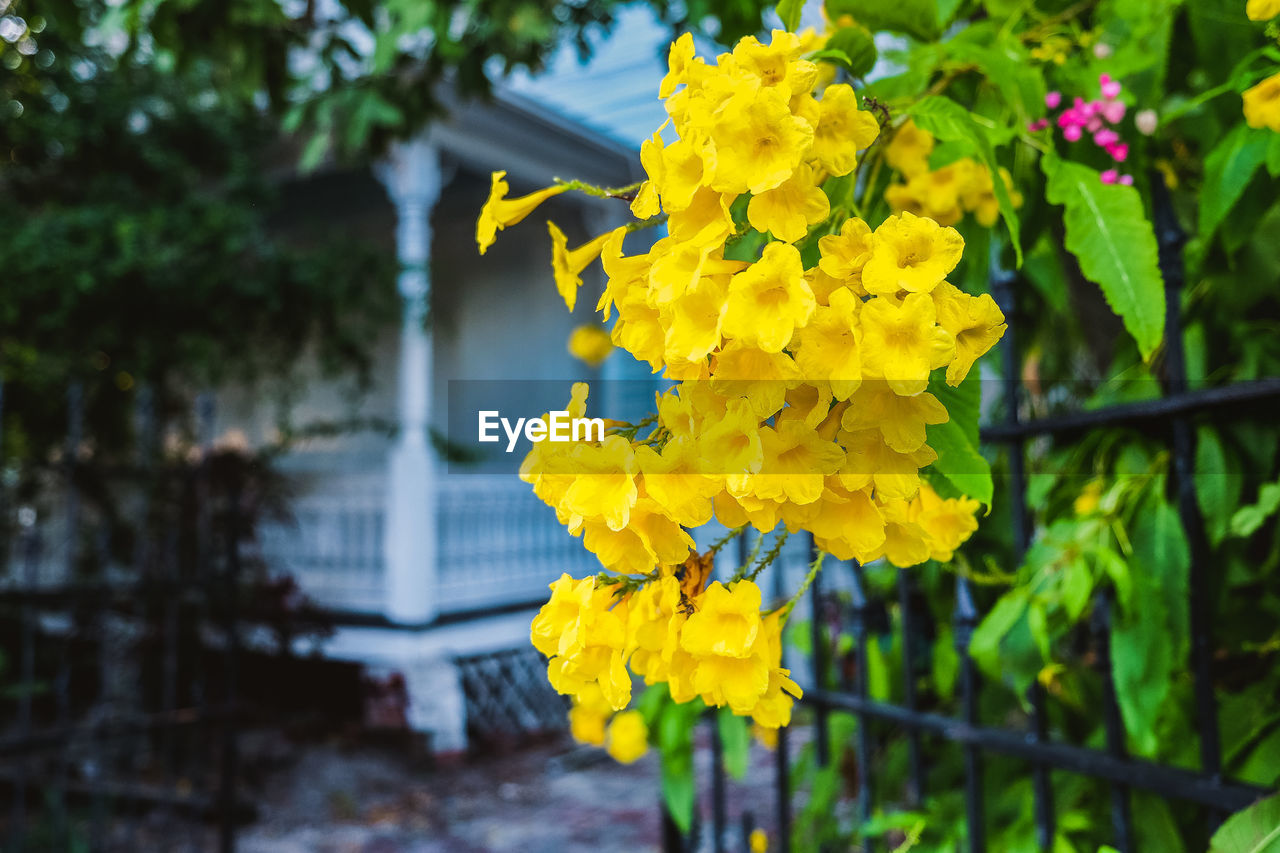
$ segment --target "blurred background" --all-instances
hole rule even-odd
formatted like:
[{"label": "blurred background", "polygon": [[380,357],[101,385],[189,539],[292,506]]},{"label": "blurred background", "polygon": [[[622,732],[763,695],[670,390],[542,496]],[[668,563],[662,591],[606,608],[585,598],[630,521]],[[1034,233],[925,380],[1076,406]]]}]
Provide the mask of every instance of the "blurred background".
[{"label": "blurred background", "polygon": [[[506,169],[515,195],[566,177],[614,187],[637,180],[637,147],[665,118],[656,94],[672,34],[691,28],[708,42],[762,29],[758,3],[368,2],[364,0],[176,2],[0,0],[0,187],[0,800],[4,850],[416,850],[604,848],[606,831],[626,811],[617,850],[658,843],[657,781],[651,765],[620,774],[569,746],[564,700],[547,687],[542,659],[528,645],[528,622],[556,576],[593,571],[591,558],[510,470],[484,475],[443,434],[450,382],[468,379],[553,379],[565,400],[571,380],[619,379],[614,406],[650,404],[656,380],[617,357],[594,369],[570,357],[564,342],[594,307],[598,278],[570,317],[551,283],[547,234],[536,225],[511,233],[482,259],[474,250],[474,224],[495,169]],[[572,244],[625,220],[625,202],[565,196],[545,206]]]}]

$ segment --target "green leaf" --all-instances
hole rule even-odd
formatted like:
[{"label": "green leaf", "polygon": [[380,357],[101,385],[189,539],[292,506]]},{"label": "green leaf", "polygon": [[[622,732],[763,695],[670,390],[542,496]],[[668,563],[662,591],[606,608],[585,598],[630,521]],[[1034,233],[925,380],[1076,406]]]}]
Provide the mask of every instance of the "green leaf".
[{"label": "green leaf", "polygon": [[330,145],[329,134],[323,130],[314,134],[303,149],[299,164],[299,169],[303,174],[314,170],[320,163],[328,152]]},{"label": "green leaf", "polygon": [[1041,161],[1047,180],[1047,197],[1050,202],[1065,206],[1066,246],[1078,259],[1082,273],[1100,286],[1108,302],[1135,340],[1144,359],[1149,359],[1161,341],[1164,329],[1165,298],[1154,233],[1136,189],[1131,186],[1102,184],[1097,170],[1046,154]]},{"label": "green leaf", "polygon": [[872,35],[867,29],[857,26],[839,28],[825,43],[825,50],[809,59],[815,59],[831,51],[838,51],[843,57],[842,62],[853,77],[864,77],[874,66],[878,58],[878,52]]},{"label": "green leaf", "polygon": [[1280,481],[1263,485],[1259,490],[1258,499],[1254,504],[1240,508],[1233,515],[1230,522],[1230,531],[1233,536],[1242,538],[1250,536],[1255,532],[1273,515],[1280,509]]},{"label": "green leaf", "polygon": [[1273,177],[1280,177],[1280,134],[1271,134],[1270,142],[1267,150],[1266,159],[1266,164],[1269,174]]},{"label": "green leaf", "polygon": [[659,724],[659,745],[661,752],[660,766],[662,795],[668,811],[676,825],[685,833],[689,832],[692,822],[696,791],[693,756],[692,732],[703,703],[696,701],[684,704],[670,703],[664,704]]},{"label": "green leaf", "polygon": [[958,492],[990,506],[994,491],[990,465],[979,449],[978,416],[980,401],[980,381],[976,371],[970,374],[960,386],[952,388],[939,378],[930,382],[930,390],[948,410],[950,418],[945,424],[927,426],[928,445],[939,455],[927,470],[943,479]]},{"label": "green leaf", "polygon": [[1205,171],[1200,204],[1199,231],[1201,239],[1208,240],[1243,194],[1252,177],[1267,157],[1269,145],[1275,135],[1266,129],[1252,128],[1241,122],[1217,144],[1205,159]]},{"label": "green leaf", "polygon": [[717,715],[717,725],[723,748],[723,761],[725,770],[733,778],[741,781],[745,776],[749,765],[750,733],[746,718],[734,714],[729,707],[719,708]]},{"label": "green leaf", "polygon": [[954,14],[958,4],[952,0],[827,0],[826,7],[829,19],[835,20],[844,14],[849,14],[861,24],[873,31],[885,30],[912,36],[922,41],[932,41],[940,36]]},{"label": "green leaf", "polygon": [[999,168],[988,131],[975,120],[970,112],[951,99],[938,95],[930,95],[919,101],[908,110],[918,126],[944,141],[959,140],[971,143],[992,175],[993,190],[999,204],[1000,213],[1008,229],[1015,252],[1017,266],[1022,265],[1022,251],[1020,243],[1020,226],[1018,217],[1004,181],[1000,179]]},{"label": "green leaf", "polygon": [[1015,588],[1000,598],[991,610],[976,628],[970,639],[969,653],[981,670],[991,678],[999,680],[1002,676],[1002,665],[1000,651],[1002,641],[1024,615],[1028,602],[1028,591],[1024,588]]},{"label": "green leaf", "polygon": [[1280,853],[1280,793],[1259,801],[1230,817],[1211,838],[1210,853]]},{"label": "green leaf", "polygon": [[1207,427],[1200,427],[1197,431],[1196,456],[1194,478],[1198,502],[1205,520],[1206,533],[1212,544],[1218,544],[1229,532],[1233,509],[1238,505],[1242,484],[1242,479],[1233,457],[1228,456],[1216,431]]},{"label": "green leaf", "polygon": [[775,10],[787,31],[794,32],[798,29],[800,22],[805,0],[782,0],[776,6]]}]

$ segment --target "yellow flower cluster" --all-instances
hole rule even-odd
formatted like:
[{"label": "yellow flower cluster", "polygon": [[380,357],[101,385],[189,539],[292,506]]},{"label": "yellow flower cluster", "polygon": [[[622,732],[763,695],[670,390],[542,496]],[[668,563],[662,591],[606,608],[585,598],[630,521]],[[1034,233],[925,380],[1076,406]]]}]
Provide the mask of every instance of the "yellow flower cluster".
[{"label": "yellow flower cluster", "polygon": [[[534,620],[531,633],[534,646],[550,658],[549,677],[556,690],[576,697],[570,719],[573,736],[584,742],[599,744],[605,742],[604,722],[610,712],[625,707],[630,700],[631,682],[626,666],[649,684],[666,683],[673,701],[685,703],[699,696],[709,705],[730,707],[737,714],[751,716],[758,725],[771,730],[789,723],[793,699],[802,693],[782,667],[781,610],[762,615],[760,588],[749,579],[705,585],[711,571],[713,554],[691,556],[681,567],[665,567],[656,578],[641,587],[618,594],[619,588],[593,577],[576,580],[565,574],[551,586],[552,596]],[[634,743],[634,723],[627,722],[627,733],[615,738]],[[634,747],[618,749],[627,756],[635,753]]]},{"label": "yellow flower cluster", "polygon": [[[729,528],[808,530],[819,548],[839,559],[886,560],[900,567],[947,559],[976,528],[977,501],[939,496],[918,473],[937,459],[925,429],[949,420],[945,406],[926,389],[935,370],[956,386],[1005,331],[1004,317],[989,295],[973,297],[945,280],[961,259],[963,240],[956,230],[905,209],[874,227],[832,208],[824,184],[857,168],[859,153],[877,139],[879,124],[847,84],[825,85],[800,36],[776,30],[768,46],[749,36],[711,65],[698,58],[688,35],[675,42],[661,90],[676,138],[654,135],[640,150],[647,179],[636,188],[631,209],[642,221],[664,215],[668,233],[643,254],[624,253],[625,226],[570,251],[556,226],[551,226],[556,286],[572,308],[583,270],[598,253],[608,281],[596,309],[613,320],[612,342],[680,384],[656,397],[656,413],[641,425],[613,424],[603,441],[568,443],[537,442],[522,464],[521,476],[609,571],[633,576],[624,580],[559,578],[532,628],[533,644],[549,657],[549,679],[558,691],[576,697],[574,729],[582,739],[599,742],[607,712],[627,707],[633,673],[649,683],[664,682],[677,702],[701,699],[751,717],[766,730],[786,724],[797,689],[781,665],[782,610],[763,613],[759,588],[748,578],[707,585],[712,554],[697,555],[689,531],[715,519]],[[540,194],[509,201],[498,175],[476,233],[480,246]],[[566,408],[572,418],[585,416],[587,387],[578,383]],[[745,235],[764,243],[757,252],[732,251]]]},{"label": "yellow flower cluster", "polygon": [[[952,225],[960,221],[966,212],[972,213],[980,226],[990,227],[995,224],[999,211],[990,169],[970,157],[964,157],[936,170],[929,169],[929,157],[934,147],[934,137],[908,120],[898,129],[885,149],[885,161],[901,174],[904,180],[890,185],[885,192],[885,199],[894,212],[909,212],[930,218],[942,225]],[[1013,187],[1009,173],[1002,168],[1000,174],[1015,206],[1021,206],[1021,196]]]}]

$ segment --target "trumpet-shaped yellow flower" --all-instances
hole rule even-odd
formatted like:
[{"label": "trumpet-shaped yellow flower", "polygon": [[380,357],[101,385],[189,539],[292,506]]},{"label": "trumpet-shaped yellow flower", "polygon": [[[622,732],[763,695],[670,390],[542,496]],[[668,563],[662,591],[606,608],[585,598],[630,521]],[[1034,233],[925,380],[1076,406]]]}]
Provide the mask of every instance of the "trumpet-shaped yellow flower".
[{"label": "trumpet-shaped yellow flower", "polygon": [[841,560],[855,559],[864,562],[882,549],[884,542],[884,521],[878,507],[872,499],[869,488],[848,491],[840,483],[840,477],[831,478],[821,500],[814,505],[813,512],[806,521],[806,526],[814,535],[816,545]]},{"label": "trumpet-shaped yellow flower", "polygon": [[816,125],[813,146],[813,156],[819,166],[831,175],[842,176],[852,171],[857,163],[857,153],[871,145],[880,132],[879,123],[872,113],[858,109],[857,96],[848,84],[836,84],[827,87],[820,102],[818,121]]},{"label": "trumpet-shaped yellow flower", "polygon": [[783,407],[787,390],[800,382],[800,373],[792,357],[784,352],[768,352],[741,341],[731,341],[714,356],[711,373],[711,388],[724,396],[746,398],[750,403],[752,409],[760,419],[769,418]]},{"label": "trumpet-shaped yellow flower", "polygon": [[637,710],[628,710],[616,714],[608,726],[606,752],[621,764],[630,764],[642,757],[648,750],[648,731],[642,713]]},{"label": "trumpet-shaped yellow flower", "polygon": [[797,364],[803,375],[810,382],[820,380],[828,383],[833,397],[838,400],[846,400],[857,389],[862,380],[861,341],[862,334],[858,319],[862,303],[850,290],[842,289],[830,293],[828,306],[817,306],[810,322],[798,333]]},{"label": "trumpet-shaped yellow flower", "polygon": [[888,446],[899,453],[913,453],[926,443],[926,425],[944,424],[950,419],[947,410],[932,394],[925,392],[912,396],[902,396],[894,392],[886,382],[877,380],[864,383],[850,400],[850,405],[843,413],[841,425],[844,430],[878,429]]},{"label": "trumpet-shaped yellow flower", "polygon": [[516,199],[507,199],[506,195],[509,190],[505,171],[494,171],[492,175],[490,195],[482,209],[476,225],[476,238],[478,249],[482,256],[494,242],[497,232],[520,222],[544,201],[549,198],[565,191],[567,187],[562,185],[550,187]]},{"label": "trumpet-shaped yellow flower", "polygon": [[819,239],[820,260],[818,265],[822,271],[837,280],[856,279],[860,288],[862,271],[870,257],[874,246],[873,234],[866,222],[856,217],[846,220],[838,234],[825,236]]},{"label": "trumpet-shaped yellow flower", "polygon": [[702,186],[694,195],[690,203],[685,209],[672,212],[668,219],[668,233],[679,243],[699,247],[720,247],[734,231],[734,224],[729,205],[733,197]]},{"label": "trumpet-shaped yellow flower", "polygon": [[917,127],[913,121],[909,120],[897,129],[885,150],[884,155],[890,166],[906,176],[910,177],[928,170],[928,161],[934,147],[935,141],[933,135]]},{"label": "trumpet-shaped yellow flower", "polygon": [[988,293],[976,297],[965,293],[944,281],[933,293],[939,325],[955,337],[957,353],[947,368],[946,380],[949,385],[957,386],[965,379],[976,360],[998,342],[1007,328],[1004,315]]},{"label": "trumpet-shaped yellow flower", "polygon": [[722,328],[726,310],[727,276],[703,277],[697,287],[679,296],[660,312],[665,328],[665,360],[669,363],[675,361],[702,361],[720,345]]},{"label": "trumpet-shaped yellow flower", "polygon": [[637,468],[632,447],[628,441],[620,436],[610,435],[599,446],[582,443],[577,444],[572,457],[577,466],[575,479],[560,502],[559,509],[572,516],[603,520],[611,530],[617,531],[626,526],[637,497],[635,478]]},{"label": "trumpet-shaped yellow flower", "polygon": [[927,533],[911,517],[910,507],[905,500],[894,499],[881,502],[881,510],[885,520],[885,543],[883,547],[883,556],[892,564],[900,568],[907,568],[924,562],[930,558],[932,551]]},{"label": "trumpet-shaped yellow flower", "polygon": [[883,378],[895,393],[906,396],[916,395],[926,389],[930,370],[949,363],[955,355],[956,347],[954,336],[936,324],[936,309],[929,295],[922,293],[909,293],[899,306],[886,297],[873,298],[864,304],[860,316],[863,333],[863,375]]},{"label": "trumpet-shaped yellow flower", "polygon": [[862,285],[872,294],[893,295],[902,290],[912,293],[927,293],[943,281],[959,262],[965,241],[955,229],[941,226],[929,219],[905,212],[887,219],[875,230],[871,254],[862,270]]},{"label": "trumpet-shaped yellow flower", "polygon": [[957,499],[942,499],[929,484],[922,484],[917,496],[910,504],[909,518],[924,531],[932,559],[944,562],[951,560],[955,550],[977,530],[976,513],[980,506],[978,501],[966,497]]},{"label": "trumpet-shaped yellow flower", "polygon": [[574,250],[567,249],[567,239],[559,227],[549,221],[547,223],[553,246],[552,264],[557,289],[564,300],[569,311],[573,311],[576,301],[577,292],[582,283],[581,274],[585,268],[599,257],[603,248],[608,241],[615,238],[615,232],[625,232],[625,228],[616,229],[598,236]]},{"label": "trumpet-shaped yellow flower", "polygon": [[887,445],[878,429],[839,431],[837,438],[847,451],[846,461],[839,473],[840,484],[848,491],[855,492],[873,484],[877,499],[911,499],[919,488],[919,469],[937,460],[937,454],[926,444],[911,453],[899,453]]},{"label": "trumpet-shaped yellow flower", "polygon": [[1280,132],[1280,73],[1263,80],[1243,93],[1243,113],[1248,125],[1253,128],[1265,127],[1275,132]]},{"label": "trumpet-shaped yellow flower", "polygon": [[800,39],[796,34],[781,30],[772,30],[770,45],[763,45],[753,36],[746,36],[736,44],[730,56],[732,69],[750,80],[754,85],[764,87],[776,87],[784,91],[788,98],[795,94],[810,91],[818,74],[815,63],[798,59],[803,49]]},{"label": "trumpet-shaped yellow flower", "polygon": [[748,220],[753,228],[763,233],[768,232],[778,239],[788,243],[797,242],[807,235],[809,226],[825,220],[830,212],[829,200],[821,188],[815,185],[811,167],[801,164],[788,179],[777,187],[754,196],[750,199],[747,212]]},{"label": "trumpet-shaped yellow flower", "polygon": [[761,259],[733,277],[730,283],[723,330],[727,336],[770,353],[779,353],[790,341],[796,328],[808,322],[816,307],[816,301],[805,277],[799,251],[787,244],[773,242],[766,245]]},{"label": "trumpet-shaped yellow flower", "polygon": [[845,461],[845,454],[838,445],[821,437],[801,420],[787,419],[779,422],[776,427],[762,427],[760,431],[764,460],[761,471],[756,474],[740,475],[749,479],[752,495],[761,500],[785,500],[798,506],[815,502],[823,493],[825,475],[836,473]]},{"label": "trumpet-shaped yellow flower", "polygon": [[697,612],[689,616],[682,631],[681,648],[696,656],[718,655],[739,658],[750,657],[761,624],[760,611],[762,597],[758,586],[750,580],[741,580],[727,587],[719,582],[712,583],[701,596]]},{"label": "trumpet-shaped yellow flower", "polygon": [[776,88],[763,88],[755,92],[746,91],[733,95],[723,107],[709,130],[716,154],[716,167],[711,187],[721,192],[739,194],[744,192],[761,193],[777,187],[789,178],[812,144],[814,131],[812,125],[791,113],[786,96]]},{"label": "trumpet-shaped yellow flower", "polygon": [[703,462],[699,457],[697,442],[691,438],[677,438],[670,441],[659,451],[644,444],[636,449],[636,459],[642,473],[645,492],[658,503],[675,522],[686,527],[698,527],[708,522],[713,514],[711,500],[720,489],[718,479],[702,474]]}]

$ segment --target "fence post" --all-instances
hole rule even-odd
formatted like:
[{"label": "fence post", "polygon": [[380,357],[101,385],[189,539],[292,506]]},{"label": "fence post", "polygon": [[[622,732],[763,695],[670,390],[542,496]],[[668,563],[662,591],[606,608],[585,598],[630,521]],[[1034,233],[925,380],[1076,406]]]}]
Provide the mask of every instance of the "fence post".
[{"label": "fence post", "polygon": [[[1019,389],[1021,364],[1017,346],[1015,277],[997,264],[993,253],[991,288],[993,296],[1006,319],[1006,331],[1000,344],[1003,381],[1004,422],[1007,426],[1016,427],[1019,423]],[[1013,564],[1021,565],[1030,541],[1031,525],[1026,501],[1025,442],[1021,436],[1015,436],[1007,444],[1009,467],[1009,503],[1013,529]],[[1051,775],[1047,767],[1038,764],[1033,767],[1034,812],[1038,846],[1044,851],[1052,850],[1056,820]],[[1029,689],[1028,698],[1031,710],[1031,735],[1035,742],[1047,742],[1048,732],[1045,691],[1039,681],[1034,681]]]},{"label": "fence post", "polygon": [[[1212,608],[1216,595],[1208,568],[1212,554],[1198,502],[1194,477],[1196,454],[1196,437],[1188,416],[1180,413],[1172,419],[1173,457],[1179,516],[1189,547],[1188,595],[1191,669],[1193,674],[1197,725],[1199,731],[1201,768],[1216,783],[1221,782],[1221,746],[1212,668],[1213,643]],[[1188,382],[1181,311],[1181,294],[1184,282],[1183,248],[1186,236],[1178,221],[1162,174],[1157,171],[1152,173],[1153,215],[1158,242],[1160,268],[1164,278],[1166,303],[1165,356],[1166,392],[1172,395],[1188,392]],[[1222,813],[1211,810],[1209,821],[1211,830],[1223,819]]]},{"label": "fence post", "polygon": [[[870,633],[868,623],[868,614],[870,603],[866,594],[865,582],[861,565],[855,559],[852,564],[852,625],[857,673],[852,687],[856,696],[865,701],[868,697],[867,669],[868,665],[867,644]],[[858,713],[857,718],[857,746],[856,765],[859,778],[858,801],[860,818],[864,823],[870,820],[872,813],[872,794],[870,764],[871,741],[869,727],[871,718],[865,713]],[[862,838],[862,850],[866,853],[874,853],[875,845],[870,838]]]},{"label": "fence post", "polygon": [[[1112,607],[1112,594],[1110,589],[1105,589],[1096,597],[1091,622],[1091,627],[1097,647],[1096,665],[1103,684],[1103,718],[1107,753],[1118,758],[1127,757],[1126,733],[1118,703],[1112,673],[1111,651]],[[1111,805],[1113,825],[1116,834],[1115,846],[1119,853],[1133,853],[1132,826],[1128,786],[1114,782],[1111,786]]]},{"label": "fence post", "polygon": [[[962,695],[963,722],[970,727],[978,727],[978,675],[975,663],[969,653],[970,639],[980,619],[969,583],[964,577],[957,577],[956,600],[953,616],[954,643],[960,659],[960,683]],[[980,749],[968,743],[964,748],[966,814],[969,853],[986,853],[985,836],[983,790],[983,764]]]}]

